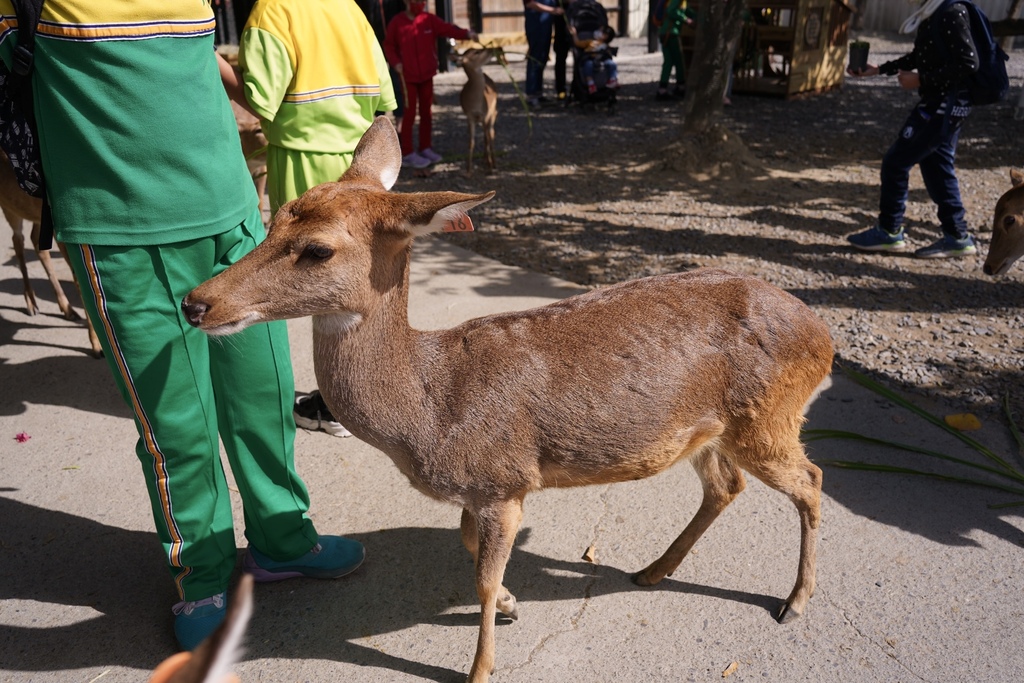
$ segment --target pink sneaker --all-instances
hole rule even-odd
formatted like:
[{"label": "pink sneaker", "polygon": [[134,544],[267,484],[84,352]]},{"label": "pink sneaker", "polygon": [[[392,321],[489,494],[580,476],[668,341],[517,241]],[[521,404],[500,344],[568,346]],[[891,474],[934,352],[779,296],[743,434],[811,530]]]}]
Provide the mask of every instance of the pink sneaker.
[{"label": "pink sneaker", "polygon": [[614,89],[619,87],[619,84],[616,78],[612,78],[607,81],[607,87]]},{"label": "pink sneaker", "polygon": [[415,152],[409,154],[404,156],[402,160],[404,166],[408,166],[414,169],[423,169],[432,164],[432,162],[428,159]]},{"label": "pink sneaker", "polygon": [[424,158],[430,161],[432,164],[440,162],[442,160],[442,156],[432,150],[432,148],[428,148],[426,149],[420,150],[419,155]]}]

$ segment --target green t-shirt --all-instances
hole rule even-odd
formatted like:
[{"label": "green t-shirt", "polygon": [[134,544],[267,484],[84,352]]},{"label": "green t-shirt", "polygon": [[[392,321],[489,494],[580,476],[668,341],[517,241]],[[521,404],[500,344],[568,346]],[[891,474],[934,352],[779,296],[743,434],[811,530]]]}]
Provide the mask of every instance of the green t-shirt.
[{"label": "green t-shirt", "polygon": [[[36,38],[33,80],[34,99],[44,172],[57,238],[65,242],[115,246],[167,244],[215,235],[240,224],[258,201],[242,153],[234,116],[222,85],[214,50],[214,18],[208,2],[193,0],[141,0],[129,3],[88,0],[46,0]],[[8,65],[18,34],[11,0],[0,0],[0,56]]]}]

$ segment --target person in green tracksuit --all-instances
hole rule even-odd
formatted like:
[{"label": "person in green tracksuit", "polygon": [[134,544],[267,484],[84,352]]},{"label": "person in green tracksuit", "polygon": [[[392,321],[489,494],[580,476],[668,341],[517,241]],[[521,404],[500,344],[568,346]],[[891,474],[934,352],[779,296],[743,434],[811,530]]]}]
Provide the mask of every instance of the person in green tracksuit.
[{"label": "person in green tracksuit", "polygon": [[[157,530],[180,601],[173,607],[175,633],[181,648],[192,649],[224,619],[229,581],[237,560],[230,494],[219,455],[222,441],[244,508],[244,532],[249,544],[243,564],[263,582],[299,576],[334,578],[353,571],[363,560],[362,544],[339,536],[320,536],[308,516],[309,494],[294,468],[293,378],[285,323],[259,324],[224,343],[189,326],[179,304],[192,288],[236,262],[265,237],[259,206],[244,160],[231,107],[223,89],[214,48],[215,19],[208,0],[139,0],[130,3],[83,0],[46,0],[37,34],[32,82],[44,173],[57,239],[66,243],[88,314],[98,333],[117,386],[133,414],[139,435],[135,450],[145,477]],[[0,0],[0,58],[9,66],[19,36],[11,0]]]},{"label": "person in green tracksuit", "polygon": [[[695,12],[686,7],[686,0],[668,0],[658,32],[663,54],[663,64],[660,76],[658,89],[655,97],[659,100],[664,100],[683,95],[686,81],[680,35],[683,24],[693,25],[695,18]],[[676,83],[674,93],[670,93],[668,89],[669,81],[673,70],[675,71]]]}]

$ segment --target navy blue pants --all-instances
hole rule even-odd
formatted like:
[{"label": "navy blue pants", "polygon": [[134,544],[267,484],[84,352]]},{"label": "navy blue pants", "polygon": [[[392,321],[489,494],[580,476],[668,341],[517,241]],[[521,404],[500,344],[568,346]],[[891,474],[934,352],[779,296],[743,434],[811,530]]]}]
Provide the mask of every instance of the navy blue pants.
[{"label": "navy blue pants", "polygon": [[536,97],[541,95],[543,90],[543,72],[549,56],[551,45],[554,15],[547,12],[540,12],[533,10],[525,10],[525,31],[528,43],[526,71],[525,93],[527,97]]},{"label": "navy blue pants", "polygon": [[891,233],[896,233],[902,225],[908,193],[910,171],[915,165],[919,165],[927,193],[938,208],[937,212],[943,233],[950,238],[963,239],[969,235],[954,165],[956,149],[963,119],[969,110],[963,107],[944,104],[934,114],[927,106],[919,105],[912,111],[897,138],[883,158],[881,172],[881,187],[878,226]]}]

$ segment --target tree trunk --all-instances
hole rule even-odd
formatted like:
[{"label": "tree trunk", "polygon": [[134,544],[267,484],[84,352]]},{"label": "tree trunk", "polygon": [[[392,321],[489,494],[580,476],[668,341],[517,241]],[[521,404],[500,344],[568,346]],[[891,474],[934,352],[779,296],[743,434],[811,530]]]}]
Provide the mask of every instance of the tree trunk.
[{"label": "tree trunk", "polygon": [[742,15],[746,5],[746,0],[726,0],[700,3],[696,25],[696,38],[692,60],[687,77],[687,92],[683,107],[685,114],[683,132],[700,132],[706,130],[712,122],[722,118],[723,101],[732,67],[733,48],[737,45],[742,27]]},{"label": "tree trunk", "polygon": [[723,117],[723,102],[732,69],[732,63],[743,26],[743,14],[747,4],[746,0],[714,0],[700,3],[696,25],[696,38],[692,61],[687,72],[686,95],[683,105],[684,116],[681,139],[668,148],[670,168],[700,177],[718,176],[737,173],[744,169],[760,166],[736,135],[724,128],[720,122]]}]

